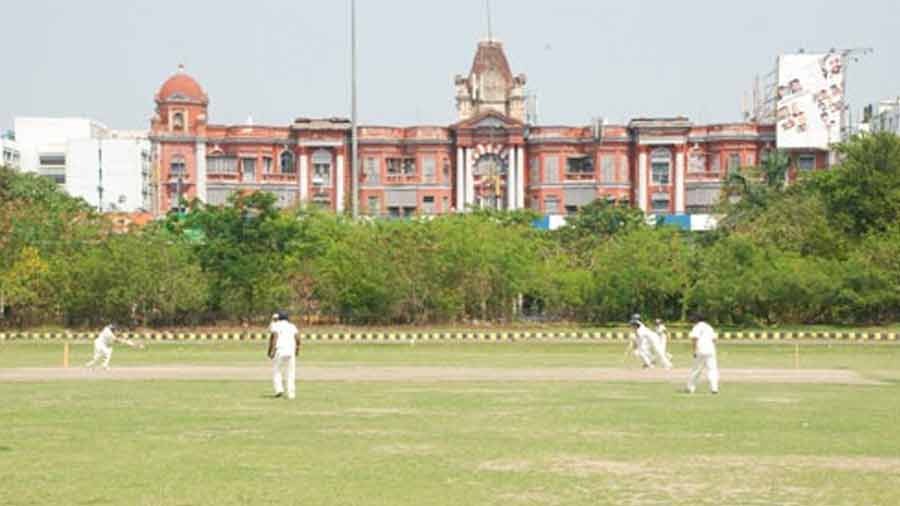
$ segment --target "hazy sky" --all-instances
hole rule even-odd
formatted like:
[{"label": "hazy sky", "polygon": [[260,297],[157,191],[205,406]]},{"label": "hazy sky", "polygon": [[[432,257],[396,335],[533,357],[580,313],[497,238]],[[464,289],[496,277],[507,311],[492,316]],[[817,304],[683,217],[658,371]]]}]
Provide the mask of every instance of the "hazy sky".
[{"label": "hazy sky", "polygon": [[[257,124],[285,125],[297,116],[350,116],[349,0],[270,0],[236,1],[31,0],[5,3],[0,9],[3,71],[0,86],[0,129],[12,128],[14,116],[87,116],[117,128],[147,128],[154,109],[153,95],[180,62],[208,91],[211,123],[241,123],[251,114]],[[780,52],[872,46],[876,51],[849,69],[848,90],[855,114],[864,104],[900,94],[900,7],[891,0],[820,1],[798,0],[708,1],[632,0],[493,0],[494,36],[504,42],[513,72],[528,74],[528,88],[537,93],[539,118],[541,124],[584,124],[597,115],[615,122],[647,115],[687,115],[697,123],[739,120],[741,94],[751,89],[754,74],[770,72]],[[454,121],[453,75],[468,72],[477,43],[486,33],[484,0],[358,0],[360,120],[369,124],[447,124]]]}]

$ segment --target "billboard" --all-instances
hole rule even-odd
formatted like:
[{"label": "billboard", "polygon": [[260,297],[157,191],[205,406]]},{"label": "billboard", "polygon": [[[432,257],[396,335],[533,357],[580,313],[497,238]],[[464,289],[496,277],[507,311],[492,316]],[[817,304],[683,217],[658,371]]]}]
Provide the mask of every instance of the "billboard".
[{"label": "billboard", "polygon": [[842,120],[845,108],[844,91],[845,84],[843,55],[834,52],[825,54],[793,54],[780,56],[778,60],[778,79],[776,107],[777,143],[779,148],[828,149],[829,145],[840,141]]}]

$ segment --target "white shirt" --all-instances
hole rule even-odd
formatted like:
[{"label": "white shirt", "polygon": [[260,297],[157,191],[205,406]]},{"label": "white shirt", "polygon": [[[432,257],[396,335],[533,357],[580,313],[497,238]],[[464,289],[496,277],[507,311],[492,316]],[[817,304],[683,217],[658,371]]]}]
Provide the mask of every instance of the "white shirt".
[{"label": "white shirt", "polygon": [[656,327],[655,331],[661,338],[665,339],[667,335],[667,329],[664,324],[660,324]]},{"label": "white shirt", "polygon": [[276,356],[293,356],[296,352],[296,343],[295,338],[299,331],[295,325],[287,321],[278,321],[270,324],[270,331],[276,335],[275,350]]},{"label": "white shirt", "polygon": [[690,337],[697,340],[696,353],[707,355],[712,355],[716,353],[715,342],[717,335],[711,326],[705,322],[701,321],[694,326],[690,333]]},{"label": "white shirt", "polygon": [[652,342],[661,343],[661,339],[659,335],[648,328],[643,324],[641,324],[636,332],[637,341],[639,345],[645,342]]},{"label": "white shirt", "polygon": [[112,345],[115,340],[115,336],[110,327],[106,325],[95,340],[95,343],[103,346],[108,348],[112,346]]}]

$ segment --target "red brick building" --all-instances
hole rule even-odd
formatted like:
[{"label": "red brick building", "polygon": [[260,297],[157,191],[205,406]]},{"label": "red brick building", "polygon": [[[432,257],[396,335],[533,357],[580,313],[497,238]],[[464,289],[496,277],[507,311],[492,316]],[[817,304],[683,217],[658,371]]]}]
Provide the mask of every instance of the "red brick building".
[{"label": "red brick building", "polygon": [[[593,124],[577,126],[531,125],[526,121],[525,75],[513,75],[501,43],[492,40],[479,43],[469,74],[455,77],[458,122],[448,126],[359,126],[359,207],[363,214],[397,216],[454,212],[474,206],[504,209],[532,208],[546,214],[567,214],[599,197],[629,201],[649,213],[666,214],[705,213],[716,202],[722,182],[730,170],[755,164],[776,145],[775,126],[750,123],[695,125],[686,118],[640,118],[623,125]],[[209,97],[197,81],[180,70],[159,88],[151,131],[159,172],[158,211],[165,212],[177,205],[179,196],[219,204],[238,190],[259,189],[277,194],[280,204],[315,203],[341,213],[351,207],[353,184],[350,175],[351,123],[343,118],[299,118],[284,126],[208,124]],[[827,151],[793,152],[792,178],[798,170],[812,170],[827,167]]]}]

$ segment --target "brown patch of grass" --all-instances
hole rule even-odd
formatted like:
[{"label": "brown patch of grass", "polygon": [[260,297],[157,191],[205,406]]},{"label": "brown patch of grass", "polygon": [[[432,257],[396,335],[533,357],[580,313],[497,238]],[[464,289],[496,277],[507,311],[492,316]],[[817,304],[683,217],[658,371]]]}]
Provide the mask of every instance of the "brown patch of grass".
[{"label": "brown patch of grass", "polygon": [[390,444],[388,445],[381,445],[373,447],[373,452],[388,455],[433,455],[436,453],[434,445],[422,444],[417,445],[405,444]]},{"label": "brown patch of grass", "polygon": [[478,471],[505,472],[528,472],[532,467],[532,462],[525,460],[504,459],[500,460],[494,460],[481,463],[478,467]]},{"label": "brown patch of grass", "polygon": [[575,456],[562,456],[550,460],[547,468],[552,472],[571,475],[582,476],[594,474],[611,474],[624,475],[640,473],[651,469],[650,467],[641,463],[598,459],[589,457]]}]

